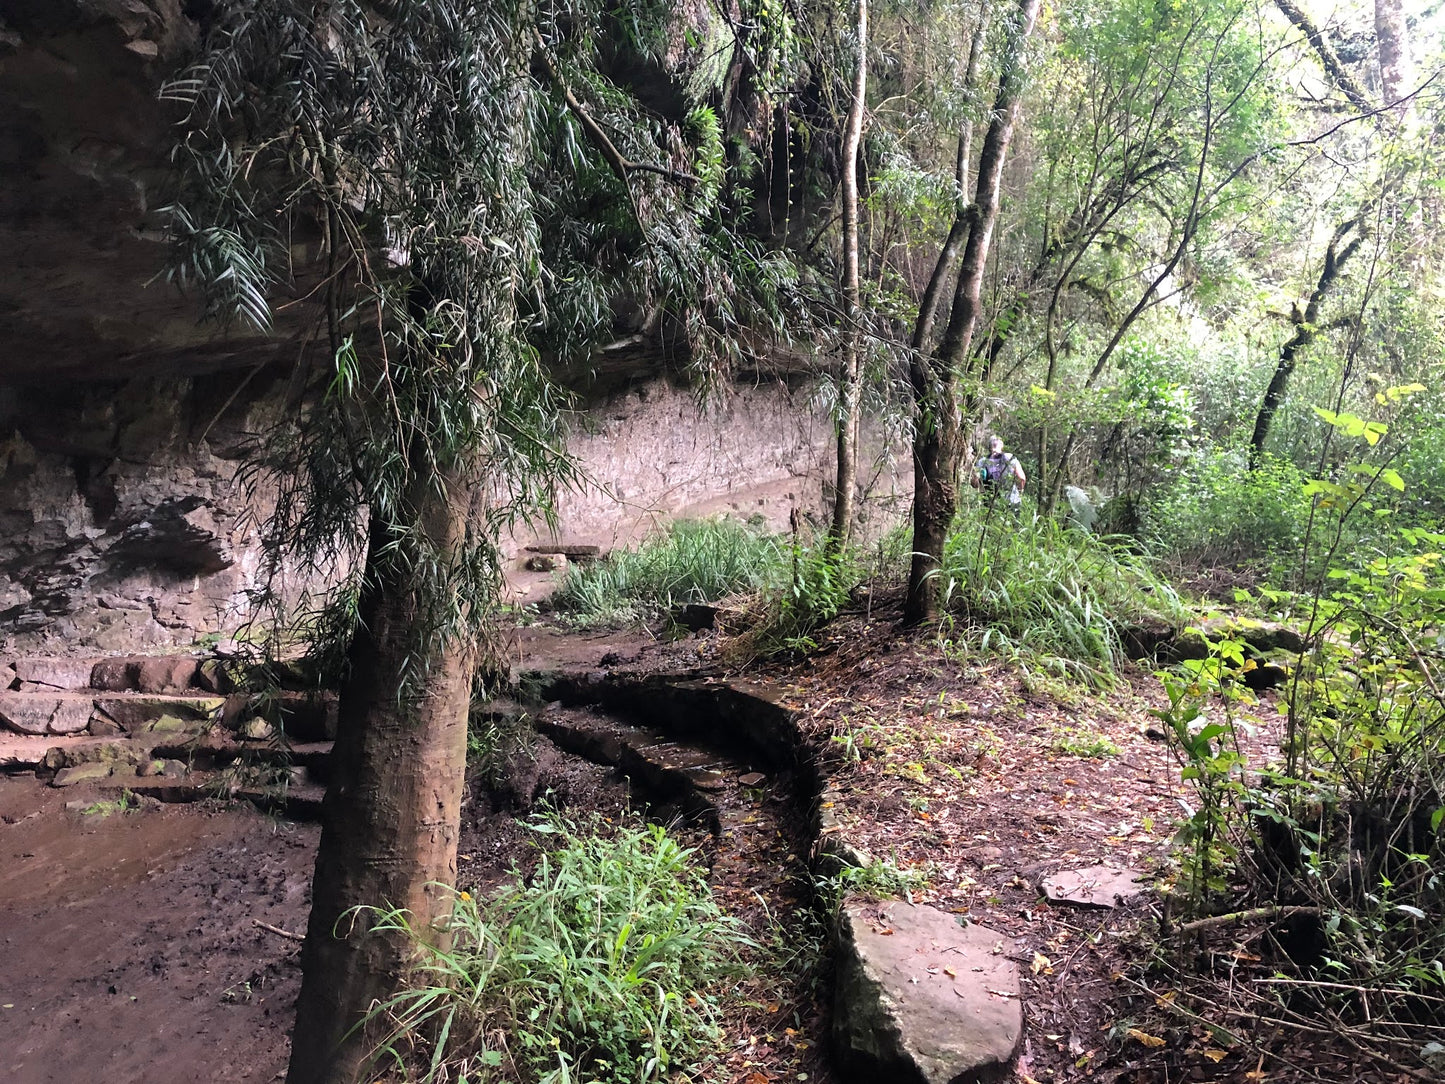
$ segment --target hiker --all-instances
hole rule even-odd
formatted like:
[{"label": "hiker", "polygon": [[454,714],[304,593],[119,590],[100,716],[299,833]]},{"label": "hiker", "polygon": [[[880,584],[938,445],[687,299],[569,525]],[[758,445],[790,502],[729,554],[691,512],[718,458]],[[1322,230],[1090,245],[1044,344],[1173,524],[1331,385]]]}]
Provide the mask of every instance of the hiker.
[{"label": "hiker", "polygon": [[1011,512],[1017,515],[1021,507],[1023,489],[1028,479],[1017,457],[1004,451],[1004,442],[997,434],[989,438],[989,454],[979,459],[970,480],[971,484],[980,490],[992,503],[1007,485],[1007,501]]}]

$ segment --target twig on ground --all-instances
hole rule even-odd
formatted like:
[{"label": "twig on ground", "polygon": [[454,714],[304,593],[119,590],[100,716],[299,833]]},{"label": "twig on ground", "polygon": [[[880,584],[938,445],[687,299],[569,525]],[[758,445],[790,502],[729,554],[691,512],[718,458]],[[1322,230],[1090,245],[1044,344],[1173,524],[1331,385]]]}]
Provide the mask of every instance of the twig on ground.
[{"label": "twig on ground", "polygon": [[[1118,978],[1152,997],[1158,1005],[1221,1033],[1238,1046],[1258,1052],[1262,1059],[1266,1057],[1275,1060],[1305,1077],[1319,1081],[1318,1075],[1275,1052],[1267,1050],[1243,1036],[1177,1003],[1173,999],[1165,998],[1145,984],[1120,973]],[[1225,1013],[1234,1011],[1218,1005],[1194,991],[1190,991],[1189,996]],[[1235,1011],[1234,1015],[1249,1015]],[[1265,1019],[1255,1016],[1256,1020]]]},{"label": "twig on ground", "polygon": [[263,929],[285,938],[300,942],[304,942],[305,938],[304,934],[297,933],[269,924],[258,919],[253,919],[254,924]]}]

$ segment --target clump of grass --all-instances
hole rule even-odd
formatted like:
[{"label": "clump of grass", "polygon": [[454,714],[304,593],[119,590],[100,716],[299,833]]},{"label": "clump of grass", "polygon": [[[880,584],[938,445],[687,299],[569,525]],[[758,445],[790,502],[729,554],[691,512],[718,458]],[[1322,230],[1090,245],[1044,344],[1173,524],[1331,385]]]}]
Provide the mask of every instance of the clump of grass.
[{"label": "clump of grass", "polygon": [[944,578],[944,599],[949,611],[963,618],[982,648],[1015,653],[1024,665],[1036,665],[1101,686],[1109,686],[1122,655],[1121,629],[1154,620],[1182,626],[1188,615],[1173,588],[1155,573],[1147,559],[1114,542],[1047,520],[1021,524],[1000,515],[968,508],[948,540],[939,574]]},{"label": "clump of grass", "polygon": [[892,859],[867,858],[865,864],[850,864],[844,861],[830,874],[816,878],[813,885],[815,894],[824,913],[835,916],[848,896],[858,895],[877,900],[901,898],[910,901],[929,886],[929,873],[928,869],[900,866]]},{"label": "clump of grass", "polygon": [[383,913],[377,928],[403,932],[414,940],[421,959],[409,988],[375,1010],[391,1027],[384,1048],[405,1078],[429,1082],[466,1079],[474,1082],[603,1080],[628,1084],[686,1077],[719,1046],[718,1005],[737,966],[735,947],[745,942],[740,925],[723,914],[710,894],[695,856],[657,826],[627,825],[604,836],[600,820],[580,826],[553,814],[531,825],[550,844],[531,879],[512,884],[487,902],[459,892],[452,912],[450,949],[439,951],[413,930],[405,912]]},{"label": "clump of grass", "polygon": [[81,810],[81,815],[88,817],[93,816],[103,818],[117,813],[124,814],[139,808],[139,799],[128,789],[123,789],[120,795],[113,799],[103,799],[95,802]]},{"label": "clump of grass", "polygon": [[754,626],[732,643],[732,652],[738,658],[759,657],[788,652],[807,653],[817,648],[812,633],[834,619],[847,603],[854,588],[861,582],[863,574],[855,550],[831,553],[824,538],[817,538],[807,545],[795,537],[781,552],[785,559],[756,610]]},{"label": "clump of grass", "polygon": [[468,717],[466,762],[469,774],[476,773],[487,786],[498,786],[505,777],[508,758],[528,750],[533,733],[530,714],[515,706],[496,702],[484,696],[473,698]]},{"label": "clump of grass", "polygon": [[1054,749],[1061,753],[1087,759],[1103,759],[1119,755],[1120,751],[1118,745],[1104,735],[1082,729],[1070,728],[1062,728],[1055,737]]},{"label": "clump of grass", "polygon": [[570,566],[552,601],[552,606],[580,625],[619,625],[652,619],[681,604],[715,601],[732,594],[755,591],[775,577],[784,555],[777,540],[731,518],[674,521],[665,534],[645,542],[635,549],[618,551],[602,562]]}]

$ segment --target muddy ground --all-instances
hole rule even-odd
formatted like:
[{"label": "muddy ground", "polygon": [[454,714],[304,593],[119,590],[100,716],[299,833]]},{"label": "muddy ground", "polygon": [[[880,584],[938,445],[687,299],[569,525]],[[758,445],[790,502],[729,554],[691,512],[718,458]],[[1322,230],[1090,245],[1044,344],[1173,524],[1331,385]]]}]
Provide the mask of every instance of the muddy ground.
[{"label": "muddy ground", "polygon": [[0,778],[0,1077],[13,1084],[260,1082],[273,1080],[285,1067],[292,1005],[299,986],[298,943],[260,927],[258,921],[286,930],[303,930],[318,827],[275,820],[245,807],[173,806],[106,815],[65,810],[66,803],[100,800],[97,793],[51,789],[28,776]]}]

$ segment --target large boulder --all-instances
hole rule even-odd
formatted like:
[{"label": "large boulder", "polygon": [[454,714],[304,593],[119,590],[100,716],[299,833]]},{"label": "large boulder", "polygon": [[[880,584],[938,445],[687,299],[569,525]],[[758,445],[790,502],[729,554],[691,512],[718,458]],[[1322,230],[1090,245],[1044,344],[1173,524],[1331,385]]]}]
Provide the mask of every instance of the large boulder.
[{"label": "large boulder", "polygon": [[960,926],[955,917],[923,905],[853,899],[845,904],[840,916],[839,951],[833,1029],[835,1050],[841,1070],[851,1079],[919,1084],[982,1084],[1005,1077],[1021,1041],[1023,1021],[1017,966],[1003,954],[1003,936],[978,925]]},{"label": "large boulder", "polygon": [[149,694],[183,692],[195,687],[198,667],[195,657],[176,655],[171,656],[123,657],[101,660],[94,665],[89,678],[90,685],[96,689],[111,692],[136,691]]},{"label": "large boulder", "polygon": [[1201,632],[1212,640],[1230,638],[1242,641],[1253,655],[1267,656],[1279,653],[1298,654],[1306,649],[1306,638],[1296,629],[1284,623],[1233,616],[1206,619],[1198,625],[1200,631],[1188,630],[1179,635],[1172,654],[1174,659],[1199,659],[1207,656],[1208,650]]}]

